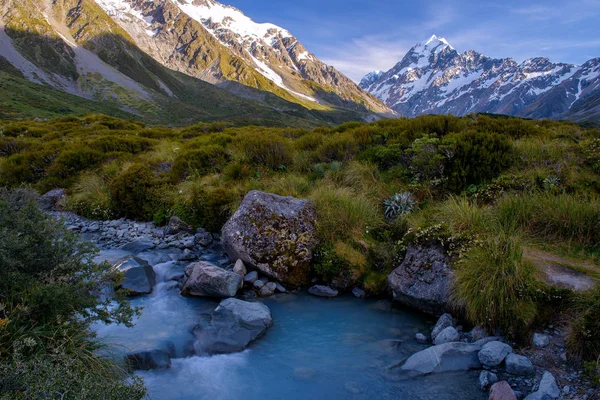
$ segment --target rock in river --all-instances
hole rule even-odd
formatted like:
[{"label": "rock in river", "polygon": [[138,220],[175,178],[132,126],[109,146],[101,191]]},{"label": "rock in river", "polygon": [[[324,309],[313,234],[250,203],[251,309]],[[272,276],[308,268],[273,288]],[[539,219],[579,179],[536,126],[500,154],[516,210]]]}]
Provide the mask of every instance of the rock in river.
[{"label": "rock in river", "polygon": [[156,277],[155,272],[146,260],[133,256],[126,256],[117,261],[112,267],[120,271],[124,274],[124,280],[120,287],[129,290],[130,295],[139,295],[151,293],[156,282]]},{"label": "rock in river", "polygon": [[182,295],[188,295],[206,297],[218,297],[222,298],[235,296],[242,283],[242,278],[237,274],[218,267],[208,262],[202,261],[188,265],[185,269],[185,276],[181,292]]},{"label": "rock in river", "polygon": [[263,335],[272,324],[271,312],[266,305],[256,302],[248,302],[233,298],[223,300],[212,313],[208,325],[199,327],[195,332],[196,338],[195,349],[197,355],[214,354],[224,354],[242,351],[251,343]]},{"label": "rock in river", "polygon": [[160,349],[155,349],[151,350],[143,350],[134,352],[126,355],[125,359],[131,368],[138,370],[147,370],[163,368],[169,368],[171,365],[171,358],[167,351]]},{"label": "rock in river", "polygon": [[328,286],[319,285],[315,285],[308,289],[309,293],[315,296],[326,297],[335,297],[338,295],[338,291]]},{"label": "rock in river", "polygon": [[241,259],[247,267],[258,270],[266,275],[282,282],[294,285],[302,285],[308,282],[313,249],[316,243],[315,232],[316,209],[311,202],[290,197],[284,197],[257,191],[251,191],[245,197],[240,207],[225,225],[222,230],[222,244],[232,260]]},{"label": "rock in river", "polygon": [[455,277],[448,258],[442,249],[434,247],[410,246],[407,251],[402,264],[389,275],[388,282],[393,294],[394,300],[408,306],[424,312],[438,315],[452,308],[450,303],[451,291]]}]

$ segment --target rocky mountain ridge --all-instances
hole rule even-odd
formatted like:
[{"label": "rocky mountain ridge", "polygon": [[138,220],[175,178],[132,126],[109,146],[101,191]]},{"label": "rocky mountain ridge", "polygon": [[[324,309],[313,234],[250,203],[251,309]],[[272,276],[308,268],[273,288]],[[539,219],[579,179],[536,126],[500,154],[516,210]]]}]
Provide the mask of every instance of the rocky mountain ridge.
[{"label": "rocky mountain ridge", "polygon": [[368,74],[361,83],[361,87],[375,95],[400,114],[409,117],[424,114],[445,114],[464,115],[470,113],[486,112],[531,118],[573,118],[577,120],[600,120],[600,113],[587,110],[596,103],[587,100],[597,95],[600,90],[600,57],[590,60],[580,66],[563,63],[553,63],[546,58],[538,57],[518,63],[511,58],[493,59],[471,49],[460,54],[444,39],[433,35],[429,40],[417,44],[391,69],[385,72]]}]

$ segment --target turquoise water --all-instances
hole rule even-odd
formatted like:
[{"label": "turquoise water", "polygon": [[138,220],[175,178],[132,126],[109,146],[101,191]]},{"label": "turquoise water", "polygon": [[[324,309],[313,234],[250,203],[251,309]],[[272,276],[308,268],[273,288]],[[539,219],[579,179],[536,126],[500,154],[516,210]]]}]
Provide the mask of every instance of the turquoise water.
[{"label": "turquoise water", "polygon": [[486,399],[485,394],[478,389],[476,372],[444,374],[409,380],[403,379],[391,368],[405,358],[426,347],[414,341],[415,332],[429,332],[432,322],[419,315],[404,309],[391,309],[387,303],[370,300],[360,300],[350,296],[328,299],[317,298],[304,293],[279,295],[262,300],[271,309],[274,323],[264,336],[242,353],[204,357],[190,356],[191,330],[199,320],[202,313],[212,310],[217,305],[216,301],[180,297],[173,281],[166,281],[166,277],[182,268],[179,263],[167,263],[156,266],[159,283],[152,294],[134,299],[133,305],[144,307],[141,317],[135,321],[135,327],[129,329],[122,326],[96,326],[99,336],[125,350],[174,345],[176,355],[170,369],[138,372],[145,382],[152,399],[204,399],[208,400],[253,399],[452,399]]}]

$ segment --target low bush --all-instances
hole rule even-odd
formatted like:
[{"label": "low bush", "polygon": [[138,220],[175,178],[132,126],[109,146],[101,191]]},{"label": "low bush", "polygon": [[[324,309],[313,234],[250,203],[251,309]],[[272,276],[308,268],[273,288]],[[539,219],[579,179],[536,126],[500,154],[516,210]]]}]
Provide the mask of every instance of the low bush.
[{"label": "low bush", "polygon": [[291,166],[292,159],[288,140],[269,132],[258,135],[250,134],[244,134],[237,137],[235,141],[236,148],[243,154],[245,159],[251,164],[255,166],[264,167],[274,170],[282,170]]},{"label": "low bush", "polygon": [[178,154],[172,167],[171,172],[176,179],[184,179],[189,176],[194,174],[201,175],[218,172],[226,165],[229,160],[229,156],[223,147],[215,145],[211,145],[192,150],[186,151]]},{"label": "low bush", "polygon": [[574,300],[573,308],[577,316],[572,322],[567,340],[567,346],[570,354],[578,358],[593,361],[597,361],[600,356],[600,288],[597,287],[577,297]]},{"label": "low bush", "polygon": [[163,183],[151,168],[142,164],[137,164],[131,166],[119,175],[115,177],[109,186],[111,208],[115,213],[118,216],[145,221],[151,220],[156,210],[160,208],[159,188]]}]

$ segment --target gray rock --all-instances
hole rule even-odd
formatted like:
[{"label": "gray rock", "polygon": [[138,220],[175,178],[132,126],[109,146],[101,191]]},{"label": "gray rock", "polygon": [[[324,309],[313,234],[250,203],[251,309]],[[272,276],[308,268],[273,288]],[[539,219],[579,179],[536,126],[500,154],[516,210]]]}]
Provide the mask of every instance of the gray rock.
[{"label": "gray rock", "polygon": [[549,345],[550,341],[550,339],[548,335],[539,333],[534,333],[533,338],[533,343],[535,347],[539,348],[543,348]]},{"label": "gray rock", "polygon": [[244,301],[233,298],[222,301],[212,314],[208,326],[201,327],[194,332],[196,336],[195,349],[197,355],[231,353],[241,351],[254,341],[263,335],[272,324],[271,312],[268,307],[261,303]]},{"label": "gray rock", "polygon": [[276,291],[280,293],[286,293],[287,291],[284,286],[279,283],[276,283]]},{"label": "gray rock", "polygon": [[194,233],[194,229],[188,224],[183,221],[177,216],[170,217],[170,219],[168,224],[166,228],[166,233],[169,235],[174,235],[179,233],[184,232],[192,234]]},{"label": "gray rock", "polygon": [[315,285],[310,288],[309,288],[308,292],[312,295],[322,297],[336,297],[339,293],[338,291],[328,286],[320,285]]},{"label": "gray rock", "polygon": [[352,293],[355,297],[360,299],[365,298],[366,294],[364,290],[360,288],[356,287],[352,289]]},{"label": "gray rock", "polygon": [[316,210],[313,203],[303,200],[255,191],[251,191],[245,197],[240,207],[225,225],[222,230],[222,244],[231,259],[242,259],[246,266],[260,271],[270,277],[287,284],[296,285],[302,285],[308,282],[313,249],[316,244]]},{"label": "gray rock", "polygon": [[50,210],[61,211],[65,209],[67,197],[65,189],[54,189],[39,197],[38,202],[38,206],[43,210],[49,211]]},{"label": "gray rock", "polygon": [[438,314],[451,310],[451,291],[455,278],[455,274],[450,265],[449,259],[441,248],[434,247],[410,246],[401,265],[388,276],[388,282],[393,294],[394,300],[400,303],[427,313]]},{"label": "gray rock", "polygon": [[167,351],[160,349],[155,349],[151,350],[142,350],[130,353],[125,356],[126,363],[132,368],[136,370],[147,370],[167,368],[171,367],[171,359],[169,354]]},{"label": "gray rock", "polygon": [[416,341],[421,344],[425,344],[429,342],[428,341],[427,337],[423,334],[421,333],[417,333],[415,336]]},{"label": "gray rock", "polygon": [[480,373],[479,378],[479,383],[481,390],[486,391],[487,391],[489,387],[498,381],[497,375],[489,371],[484,370]]},{"label": "gray rock", "polygon": [[194,237],[188,237],[190,238],[185,238],[182,242],[182,244],[183,248],[190,249],[192,249],[195,245],[195,241]]},{"label": "gray rock", "polygon": [[517,400],[515,393],[510,386],[507,381],[502,381],[495,383],[491,386],[489,400]]},{"label": "gray rock", "polygon": [[237,291],[241,284],[242,278],[236,274],[218,267],[210,263],[202,261],[188,265],[185,269],[185,277],[181,291],[181,295],[187,295],[207,297],[232,297],[236,295]]},{"label": "gray rock", "polygon": [[494,367],[500,365],[505,359],[508,354],[512,353],[513,350],[512,347],[506,344],[499,341],[492,341],[483,346],[481,350],[478,355],[480,362],[485,366],[490,367]]},{"label": "gray rock", "polygon": [[253,283],[253,287],[258,290],[260,290],[265,284],[266,283],[262,280],[258,279]]},{"label": "gray rock", "polygon": [[133,253],[137,253],[144,252],[148,250],[150,250],[156,247],[152,241],[142,240],[135,240],[137,241],[130,242],[120,247],[121,250],[130,251]]},{"label": "gray rock", "polygon": [[534,373],[534,367],[531,362],[528,358],[524,356],[511,353],[506,356],[505,360],[506,366],[506,370],[509,374],[518,375],[529,376]]},{"label": "gray rock", "polygon": [[236,273],[242,277],[242,278],[245,277],[245,276],[247,272],[246,268],[242,260],[240,259],[238,259],[235,264],[233,270],[234,273]]},{"label": "gray rock", "polygon": [[444,329],[437,335],[433,341],[434,345],[439,345],[445,343],[454,342],[458,342],[460,339],[460,335],[454,327],[450,326]]},{"label": "gray rock", "polygon": [[525,400],[541,400],[546,398],[551,399],[556,399],[560,397],[560,391],[555,379],[553,375],[549,372],[545,371],[540,382],[539,387],[537,391],[532,393],[525,398]]},{"label": "gray rock", "polygon": [[480,326],[476,326],[466,335],[468,336],[470,341],[475,341],[488,337],[487,331],[482,327]]},{"label": "gray rock", "polygon": [[121,288],[128,290],[130,295],[139,295],[151,293],[156,282],[156,273],[146,260],[133,256],[126,256],[117,261],[112,268],[121,271],[124,275],[124,279]]},{"label": "gray rock", "polygon": [[451,315],[447,313],[444,313],[438,320],[431,333],[432,340],[434,340],[441,331],[448,327],[454,326],[454,321]]},{"label": "gray rock", "polygon": [[210,246],[213,242],[213,237],[210,233],[205,230],[200,228],[194,236],[195,242],[201,246],[206,247]]},{"label": "gray rock", "polygon": [[243,282],[249,284],[254,284],[258,279],[258,273],[255,271],[249,271],[244,277]]},{"label": "gray rock", "polygon": [[272,282],[268,282],[260,289],[259,293],[261,297],[265,297],[272,296],[275,292],[277,286],[276,283]]},{"label": "gray rock", "polygon": [[496,338],[486,338],[474,343],[452,342],[430,347],[414,354],[403,362],[400,366],[400,371],[410,377],[420,376],[435,373],[464,370],[475,369],[481,368],[481,364],[478,358],[478,354],[484,344],[489,340],[493,340]]}]

